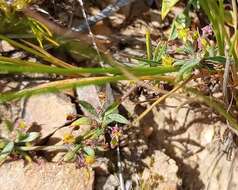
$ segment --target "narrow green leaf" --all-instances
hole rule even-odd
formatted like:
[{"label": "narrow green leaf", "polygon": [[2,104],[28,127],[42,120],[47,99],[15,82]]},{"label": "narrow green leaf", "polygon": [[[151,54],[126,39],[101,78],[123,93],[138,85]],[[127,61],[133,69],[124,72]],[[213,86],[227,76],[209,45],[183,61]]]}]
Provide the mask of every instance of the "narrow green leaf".
[{"label": "narrow green leaf", "polygon": [[1,164],[7,159],[8,155],[10,155],[14,148],[14,142],[9,142],[4,148],[1,152],[0,155],[0,164]]},{"label": "narrow green leaf", "polygon": [[64,155],[63,160],[66,162],[74,161],[76,158],[76,152],[74,151],[70,151],[68,152]]},{"label": "narrow green leaf", "polygon": [[5,126],[5,130],[6,129],[8,133],[13,131],[14,127],[12,122],[8,120],[5,120],[4,122]]},{"label": "narrow green leaf", "polygon": [[83,100],[79,101],[79,104],[88,112],[94,115],[95,116],[97,116],[97,112],[93,106],[89,103],[85,101],[81,101]]},{"label": "narrow green leaf", "polygon": [[161,14],[163,20],[169,12],[179,0],[163,0],[162,3],[162,11]]},{"label": "narrow green leaf", "polygon": [[151,60],[152,57],[152,53],[151,48],[152,50],[151,41],[150,33],[147,29],[146,34],[146,42],[147,56],[147,60]]},{"label": "narrow green leaf", "polygon": [[116,102],[115,102],[109,106],[105,111],[103,115],[106,116],[112,113],[118,112],[117,111],[119,104]]},{"label": "narrow green leaf", "polygon": [[[31,88],[21,90],[16,92],[12,92],[0,93],[0,104],[7,101],[19,99],[23,97],[27,97],[38,94],[53,92],[58,92],[61,90],[78,87],[80,87],[93,84],[96,85],[100,85],[112,82],[116,82],[122,80],[127,80],[129,79],[125,76],[119,75],[115,76],[99,77],[89,77],[85,79],[69,79],[65,80],[57,81]],[[159,67],[139,68],[132,68],[135,73],[143,79],[143,76],[150,76],[151,78],[155,78],[159,79],[160,78],[160,74],[170,73],[174,72],[178,70],[178,68],[171,66],[157,66]],[[161,80],[172,81],[168,78],[164,78]],[[152,75],[157,75],[159,76],[152,77]]]},{"label": "narrow green leaf", "polygon": [[16,140],[18,141],[16,142],[24,143],[31,142],[37,139],[40,135],[40,133],[38,132],[29,132],[31,133],[27,133],[18,137],[20,138]]},{"label": "narrow green leaf", "polygon": [[205,61],[217,63],[225,64],[226,62],[226,58],[222,56],[215,56],[213,57],[209,57],[205,58],[204,62]]},{"label": "narrow green leaf", "polygon": [[124,124],[129,124],[129,121],[123,116],[119,114],[115,113],[112,114],[108,115],[107,115],[105,119],[105,124],[108,124],[112,122],[116,122]]},{"label": "narrow green leaf", "polygon": [[157,45],[157,46],[154,51],[153,56],[153,61],[155,61],[158,65],[159,61],[161,61],[162,56],[166,54],[167,48],[167,44],[162,42],[159,42]]},{"label": "narrow green leaf", "polygon": [[94,149],[88,146],[87,146],[83,148],[84,152],[89,156],[94,156],[95,154],[95,153]]},{"label": "narrow green leaf", "polygon": [[177,38],[178,36],[178,32],[176,26],[176,22],[175,24],[176,20],[174,20],[170,29],[170,31],[169,38],[167,39],[172,40],[173,40]]},{"label": "narrow green leaf", "polygon": [[[25,61],[21,63],[11,62],[11,60],[1,60],[1,56],[0,59],[0,72],[7,73],[40,73],[57,74],[62,75],[79,74],[79,75],[84,73],[95,74],[105,74],[109,73],[114,74],[122,74],[122,72],[117,68],[110,67],[106,68],[61,68],[48,66],[40,64],[34,64],[30,62]],[[149,75],[162,74],[169,72],[174,72],[175,70],[174,68],[170,67],[165,67],[160,66],[151,68],[145,67],[134,67],[128,68],[128,72],[130,72],[137,76]],[[139,59],[143,61],[151,64],[154,63],[158,63],[156,62],[150,61],[143,59]]]},{"label": "narrow green leaf", "polygon": [[78,152],[80,151],[81,147],[81,145],[76,145],[75,147],[64,155],[63,160],[66,162],[70,162],[75,160]]},{"label": "narrow green leaf", "polygon": [[182,80],[180,79],[184,78],[185,75],[187,75],[192,72],[192,71],[195,67],[199,65],[200,61],[199,59],[191,59],[193,60],[178,61],[174,64],[177,65],[175,66],[182,65],[177,75],[177,80]]},{"label": "narrow green leaf", "polygon": [[87,117],[82,117],[78,119],[71,124],[72,127],[74,127],[82,125],[90,125],[91,123],[91,119],[90,119]]}]

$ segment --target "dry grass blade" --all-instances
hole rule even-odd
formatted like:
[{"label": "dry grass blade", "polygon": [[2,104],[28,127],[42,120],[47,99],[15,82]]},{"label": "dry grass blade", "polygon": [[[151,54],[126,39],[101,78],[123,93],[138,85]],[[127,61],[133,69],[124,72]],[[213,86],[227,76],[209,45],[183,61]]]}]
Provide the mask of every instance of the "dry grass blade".
[{"label": "dry grass blade", "polygon": [[53,64],[57,66],[68,68],[70,68],[75,67],[71,65],[53,56],[43,49],[31,43],[24,40],[20,40],[32,48],[39,52],[43,55],[44,55],[47,60],[48,60]]},{"label": "dry grass blade", "polygon": [[145,110],[142,114],[138,116],[139,117],[135,119],[133,123],[135,124],[141,120],[146,115],[157,105],[162,101],[169,97],[170,96],[174,93],[181,88],[190,81],[191,77],[189,77],[189,78],[180,84],[175,87],[174,88],[174,89],[169,92],[156,100],[150,107]]}]

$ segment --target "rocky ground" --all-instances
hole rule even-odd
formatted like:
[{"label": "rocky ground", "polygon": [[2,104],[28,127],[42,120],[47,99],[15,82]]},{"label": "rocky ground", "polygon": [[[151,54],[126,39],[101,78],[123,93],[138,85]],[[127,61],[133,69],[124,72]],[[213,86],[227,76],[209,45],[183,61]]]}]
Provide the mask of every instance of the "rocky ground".
[{"label": "rocky ground", "polygon": [[[120,148],[120,155],[123,170],[122,175],[125,182],[125,189],[141,189],[176,190],[180,189],[194,190],[207,189],[211,190],[238,189],[238,184],[236,179],[238,174],[238,165],[236,153],[236,147],[228,154],[226,142],[223,137],[226,127],[225,121],[207,107],[199,104],[182,92],[167,99],[151,111],[138,125],[131,128],[124,127],[124,134]],[[35,162],[28,164],[22,160],[10,161],[0,166],[0,190],[52,189],[57,190],[73,189],[88,190],[92,189],[101,190],[114,190],[119,189],[120,183],[118,176],[119,170],[116,149],[100,154],[93,165],[86,167],[80,168],[73,164],[61,163],[62,153],[58,152],[49,154],[41,153],[35,156]],[[24,120],[29,127],[27,130],[41,132],[41,139],[47,139],[46,145],[62,144],[62,139],[65,133],[71,131],[70,127],[57,128],[65,125],[67,116],[71,114],[88,114],[80,107],[75,100],[84,100],[89,102],[97,108],[127,94],[132,87],[131,83],[121,83],[100,87],[92,86],[56,93],[35,96],[15,102],[0,105],[0,112],[2,118],[14,121]],[[170,22],[170,17],[163,24],[160,19],[159,0],[150,8],[144,5],[141,0],[142,5],[138,4],[127,7],[104,22],[99,24],[92,28],[93,32],[102,35],[115,39],[109,50],[115,58],[129,64],[133,63],[130,57],[143,55],[145,51],[145,42],[144,35],[145,31],[149,26],[153,39],[163,38]],[[146,99],[159,97],[163,94],[148,88],[148,85],[139,85],[130,95],[126,96],[120,108],[121,113],[129,119],[133,119],[145,110],[151,103]],[[21,89],[41,83],[47,82],[47,76],[33,75],[27,77],[40,78],[45,78],[37,81],[17,78],[16,81],[6,77],[0,79],[0,91],[4,92],[13,89]],[[27,59],[34,59],[12,47],[4,41],[1,41],[1,52],[9,55]],[[62,11],[62,6],[56,2],[53,16],[65,23],[69,22],[71,12]],[[83,134],[90,129],[90,126],[85,126],[73,132]],[[78,15],[74,14],[75,19],[71,21],[71,26],[77,25],[80,19]],[[98,8],[88,10],[92,13],[98,12]],[[176,14],[181,10],[177,8],[172,14]],[[43,3],[42,7],[50,8]],[[100,94],[107,95],[102,99]],[[107,3],[99,5],[104,7]],[[75,4],[74,11],[78,8]]]}]

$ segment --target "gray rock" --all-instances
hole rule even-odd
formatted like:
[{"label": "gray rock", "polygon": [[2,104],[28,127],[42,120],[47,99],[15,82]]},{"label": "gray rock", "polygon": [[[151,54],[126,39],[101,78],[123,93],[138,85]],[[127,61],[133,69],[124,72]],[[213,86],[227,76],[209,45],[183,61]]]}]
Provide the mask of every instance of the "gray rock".
[{"label": "gray rock", "polygon": [[0,43],[0,52],[9,52],[15,50],[15,48],[6,41],[2,40]]},{"label": "gray rock", "polygon": [[92,163],[92,168],[93,168],[97,176],[104,176],[109,175],[110,172],[109,169],[110,160],[108,158],[102,157],[98,157],[100,158],[97,158],[95,163],[93,165]]},{"label": "gray rock", "polygon": [[[99,89],[95,86],[91,85],[89,86],[81,87],[76,89],[76,91],[78,98],[79,101],[85,101],[89,103],[98,111],[100,110],[97,110],[101,108],[100,98],[99,100],[98,93]],[[87,111],[82,108],[82,109],[85,113],[86,115],[90,115]]]},{"label": "gray rock", "polygon": [[154,187],[155,189],[162,190],[168,190],[166,189],[173,190],[177,190],[178,187],[181,183],[181,179],[179,178],[177,174],[178,170],[178,167],[175,161],[162,152],[160,151],[155,151],[155,153],[150,157],[146,158],[144,162],[149,167],[144,169],[142,176],[142,179],[147,187]]},{"label": "gray rock", "polygon": [[116,190],[119,186],[119,182],[118,178],[114,175],[109,175],[108,177],[104,176],[102,176],[98,177],[96,184],[96,185],[95,189],[98,190]]},{"label": "gray rock", "polygon": [[[79,101],[85,101],[89,103],[95,108],[98,113],[103,110],[104,110],[113,103],[114,99],[112,92],[112,90],[109,84],[108,84],[104,86],[97,86],[93,85],[77,88],[76,91],[78,98]],[[87,111],[82,108],[83,112],[84,110],[85,115],[89,116],[90,115]]]},{"label": "gray rock", "polygon": [[45,94],[41,95],[33,96],[25,100],[25,110],[23,116],[24,121],[25,120],[26,124],[30,126],[30,125],[34,124],[39,127],[34,128],[34,131],[40,131],[43,137],[47,136],[49,134],[57,128],[65,124],[67,121],[66,119],[68,114],[75,114],[76,112],[75,106],[71,103],[70,99],[65,95],[63,94],[58,94],[48,93],[50,94]]},{"label": "gray rock", "polygon": [[25,166],[23,161],[13,161],[15,162],[4,163],[0,168],[0,173],[1,177],[0,180],[0,184],[1,190],[51,190],[93,190],[94,174],[92,170],[84,168],[78,169],[75,166],[75,164],[66,164],[60,165],[47,162],[40,164],[32,163]]}]

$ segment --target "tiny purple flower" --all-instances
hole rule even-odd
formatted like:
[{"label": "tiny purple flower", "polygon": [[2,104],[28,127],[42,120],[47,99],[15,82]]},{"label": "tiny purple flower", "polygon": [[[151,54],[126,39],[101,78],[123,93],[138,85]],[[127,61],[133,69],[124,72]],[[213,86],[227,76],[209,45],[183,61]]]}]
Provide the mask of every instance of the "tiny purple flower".
[{"label": "tiny purple flower", "polygon": [[78,155],[77,154],[76,166],[79,168],[86,166],[85,160],[82,154]]},{"label": "tiny purple flower", "polygon": [[111,136],[114,137],[118,138],[122,135],[122,131],[121,130],[118,126],[115,126],[111,128]]},{"label": "tiny purple flower", "polygon": [[197,41],[199,51],[200,50],[202,50],[203,46],[202,48],[201,37],[199,37]]},{"label": "tiny purple flower", "polygon": [[207,37],[211,35],[212,35],[213,31],[212,33],[212,29],[211,25],[208,25],[206,26],[201,29],[202,31],[202,35],[203,37]]}]

